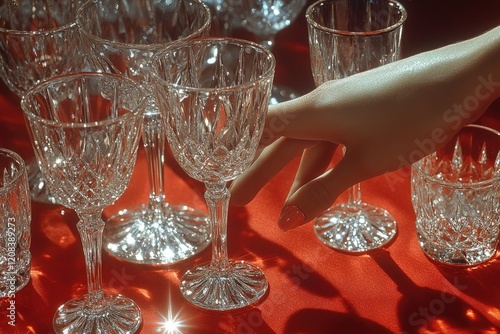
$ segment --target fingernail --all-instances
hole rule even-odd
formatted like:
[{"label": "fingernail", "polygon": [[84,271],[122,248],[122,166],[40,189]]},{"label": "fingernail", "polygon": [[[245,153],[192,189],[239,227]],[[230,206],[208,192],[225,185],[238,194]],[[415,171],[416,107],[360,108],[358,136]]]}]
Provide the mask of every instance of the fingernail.
[{"label": "fingernail", "polygon": [[304,213],[296,206],[286,206],[282,211],[278,221],[278,224],[281,230],[286,231],[301,225],[304,223],[305,217]]}]

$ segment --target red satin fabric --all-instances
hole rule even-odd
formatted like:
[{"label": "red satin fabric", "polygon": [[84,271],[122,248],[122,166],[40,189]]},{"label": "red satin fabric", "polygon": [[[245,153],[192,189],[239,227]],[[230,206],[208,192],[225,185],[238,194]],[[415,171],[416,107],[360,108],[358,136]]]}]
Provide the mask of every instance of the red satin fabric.
[{"label": "red satin fabric", "polygon": [[[364,200],[387,209],[397,220],[399,230],[395,241],[383,249],[356,256],[335,251],[318,242],[310,223],[284,234],[278,227],[276,222],[296,167],[296,163],[289,166],[268,184],[248,206],[241,208],[231,207],[229,214],[228,240],[230,258],[250,261],[262,267],[269,279],[270,291],[258,305],[234,312],[215,312],[202,310],[185,302],[179,291],[179,278],[188,267],[210,260],[210,248],[192,260],[170,267],[149,267],[122,262],[104,253],[103,258],[103,284],[106,291],[124,294],[138,303],[143,313],[142,333],[246,334],[299,333],[500,333],[500,260],[498,254],[486,264],[469,269],[442,265],[429,260],[420,250],[417,241],[410,195],[409,170],[405,169],[364,182],[362,186]],[[76,228],[77,217],[75,213],[60,206],[32,203],[32,273],[30,283],[15,296],[15,326],[9,325],[7,300],[0,301],[0,333],[52,333],[52,318],[59,305],[86,292],[86,277],[81,243]],[[409,16],[403,36],[404,55],[409,55],[476,35],[500,23],[500,7],[497,2],[484,0],[475,2],[462,0],[418,1],[403,1]],[[306,26],[303,17],[278,35],[275,53],[278,63],[276,82],[286,84],[304,93],[313,88],[309,67]],[[0,100],[0,146],[14,150],[27,159],[33,154],[17,99],[2,85]],[[203,198],[203,186],[187,177],[170,157],[166,169],[166,193],[168,202],[187,204],[207,211]],[[145,155],[141,147],[132,181],[126,192],[113,206],[106,209],[105,215],[110,215],[121,208],[135,206],[146,202],[148,197],[147,174]],[[500,105],[497,101],[479,122],[500,129]],[[168,331],[164,324],[178,322],[178,332]]]}]

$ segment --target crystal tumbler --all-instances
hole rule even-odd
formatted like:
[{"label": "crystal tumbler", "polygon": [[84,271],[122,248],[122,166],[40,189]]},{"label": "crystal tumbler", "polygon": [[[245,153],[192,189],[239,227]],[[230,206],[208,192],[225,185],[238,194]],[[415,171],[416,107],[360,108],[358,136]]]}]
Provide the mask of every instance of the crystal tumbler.
[{"label": "crystal tumbler", "polygon": [[432,259],[446,264],[459,265],[475,265],[488,260],[494,256],[498,239],[500,222],[500,132],[480,125],[470,125],[465,127],[441,149],[413,164],[411,178],[412,200],[416,216],[416,227],[420,246],[424,253]]}]

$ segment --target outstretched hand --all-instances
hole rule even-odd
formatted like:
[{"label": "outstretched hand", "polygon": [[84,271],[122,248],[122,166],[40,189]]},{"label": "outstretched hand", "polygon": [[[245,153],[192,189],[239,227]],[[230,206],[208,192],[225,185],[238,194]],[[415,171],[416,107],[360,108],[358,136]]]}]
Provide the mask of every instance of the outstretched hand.
[{"label": "outstretched hand", "polygon": [[[462,127],[476,120],[500,94],[500,68],[496,62],[500,57],[500,27],[479,37],[408,58],[339,80],[327,82],[306,95],[291,101],[270,106],[262,141],[266,146],[252,166],[231,185],[232,204],[243,205],[251,201],[265,184],[297,155],[302,154],[301,161],[278,223],[284,231],[309,221],[328,209],[340,194],[350,187],[364,180],[408,165],[431,153],[444,144]],[[333,168],[329,168],[333,154],[340,145],[345,148],[344,157]]]}]

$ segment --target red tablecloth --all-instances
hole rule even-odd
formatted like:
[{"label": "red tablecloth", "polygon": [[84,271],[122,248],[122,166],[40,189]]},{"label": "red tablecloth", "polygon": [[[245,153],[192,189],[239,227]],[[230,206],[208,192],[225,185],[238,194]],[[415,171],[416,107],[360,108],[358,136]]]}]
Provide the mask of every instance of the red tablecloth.
[{"label": "red tablecloth", "polygon": [[[414,215],[410,199],[410,188],[408,168],[364,182],[362,186],[365,201],[388,209],[398,222],[399,231],[394,242],[382,249],[357,256],[334,251],[317,240],[310,224],[285,233],[277,227],[276,221],[296,167],[293,163],[267,185],[249,205],[243,208],[230,207],[228,237],[230,258],[251,261],[263,268],[269,280],[270,288],[262,302],[250,308],[234,312],[209,312],[188,304],[179,293],[179,278],[187,268],[210,259],[210,248],[192,260],[170,267],[149,267],[121,262],[104,253],[103,260],[103,283],[106,291],[122,293],[136,301],[143,311],[142,334],[169,333],[163,325],[176,319],[179,333],[260,333],[500,333],[500,260],[498,255],[486,264],[471,268],[450,267],[431,262],[419,249],[414,224]],[[6,301],[0,302],[0,333],[52,333],[52,318],[58,306],[70,299],[86,292],[86,277],[81,243],[76,228],[77,217],[75,213],[60,206],[33,203],[32,232],[32,271],[30,283],[16,295],[16,311],[15,326],[8,325]],[[500,2],[493,0],[469,1],[464,0],[402,1],[409,13],[403,36],[403,51],[406,56],[476,35],[500,23]],[[313,88],[309,67],[306,25],[302,15],[294,24],[278,34],[275,52],[278,63],[276,82],[286,84],[304,93]],[[17,99],[2,86],[0,100],[0,146],[15,150],[26,159],[33,155]],[[202,185],[187,178],[171,159],[166,166],[166,193],[168,202],[183,203],[206,210]],[[121,208],[135,206],[146,202],[148,198],[147,173],[144,151],[140,149],[136,170],[129,188],[116,204],[106,209],[105,214],[109,215]],[[500,105],[497,101],[479,122],[500,129]]]}]

